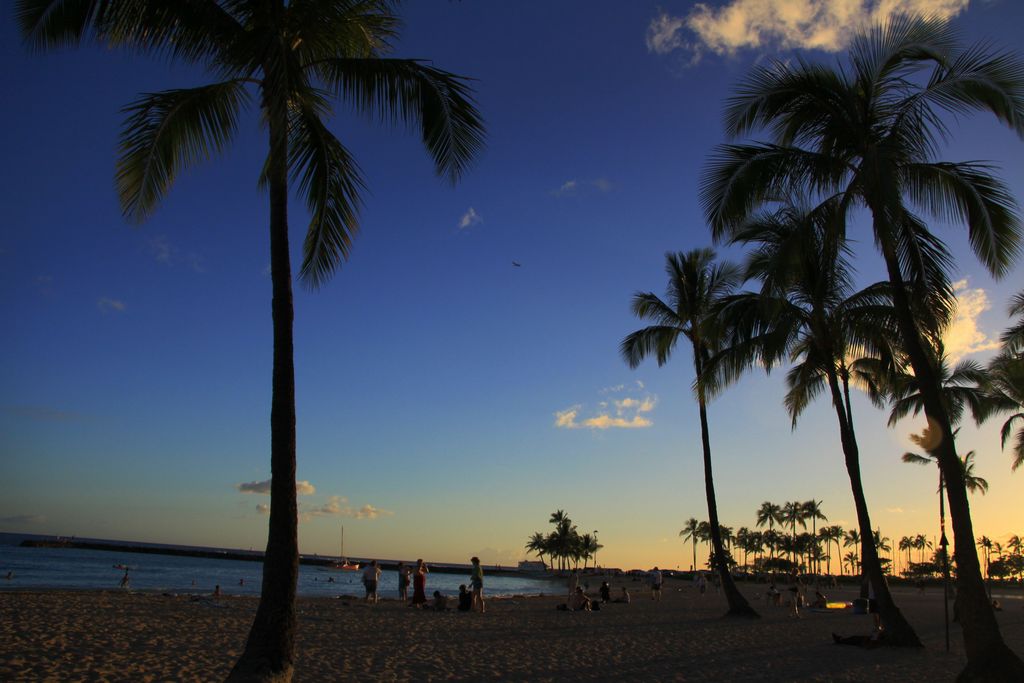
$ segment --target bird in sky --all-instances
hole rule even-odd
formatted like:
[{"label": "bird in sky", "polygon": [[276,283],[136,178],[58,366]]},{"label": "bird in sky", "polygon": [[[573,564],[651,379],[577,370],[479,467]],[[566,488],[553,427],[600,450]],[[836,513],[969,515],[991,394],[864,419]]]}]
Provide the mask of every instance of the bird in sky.
[{"label": "bird in sky", "polygon": [[521,267],[521,263],[518,262],[513,260],[511,264],[515,267]]}]

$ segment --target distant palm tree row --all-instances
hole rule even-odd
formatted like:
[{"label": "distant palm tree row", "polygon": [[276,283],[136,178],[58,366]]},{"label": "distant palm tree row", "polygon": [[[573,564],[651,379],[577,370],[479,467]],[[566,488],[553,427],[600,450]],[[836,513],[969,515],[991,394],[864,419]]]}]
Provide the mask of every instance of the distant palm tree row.
[{"label": "distant palm tree row", "polygon": [[589,560],[596,557],[597,553],[603,546],[599,544],[595,533],[579,533],[576,526],[562,509],[551,514],[549,521],[556,528],[546,535],[538,530],[528,540],[525,547],[528,551],[538,555],[542,562],[546,556],[553,560],[557,560],[559,569],[568,569],[570,561],[575,569],[582,560],[585,569]]},{"label": "distant palm tree row", "polygon": [[[985,591],[967,496],[976,485],[970,456],[957,455],[955,430],[967,411],[978,424],[998,412],[1011,411],[1000,433],[1003,447],[1012,442],[1014,470],[1024,458],[1024,305],[1024,291],[1011,302],[1011,315],[1021,317],[1003,337],[1003,351],[986,368],[967,361],[950,368],[941,340],[957,306],[952,284],[954,256],[927,223],[927,217],[966,224],[972,250],[993,277],[1008,274],[1020,252],[1021,226],[1016,201],[988,164],[936,160],[951,117],[983,111],[1024,137],[1024,61],[983,43],[964,48],[948,23],[932,19],[898,17],[853,38],[848,67],[831,67],[798,60],[757,67],[726,103],[726,128],[731,139],[762,133],[767,140],[719,145],[706,167],[700,193],[713,240],[749,248],[742,267],[718,260],[709,248],[666,254],[667,298],[640,291],[633,296],[632,312],[649,325],[624,338],[620,351],[631,368],[651,356],[664,366],[681,337],[689,342],[694,368],[693,388],[699,412],[708,523],[689,520],[681,533],[695,544],[706,527],[713,567],[722,578],[731,614],[755,614],[731,582],[725,529],[718,518],[711,456],[708,403],[746,371],[788,365],[784,401],[794,425],[806,407],[824,392],[831,400],[857,517],[857,535],[844,536],[874,591],[888,644],[920,646],[920,640],[898,609],[888,589],[879,552],[891,552],[891,542],[873,527],[864,491],[850,387],[863,387],[875,405],[890,407],[890,423],[923,412],[928,424],[918,444],[939,467],[942,535],[948,501],[957,565],[958,605],[968,663],[960,678],[1024,680],[1024,663],[1005,645]],[[770,550],[818,564],[820,503],[762,507],[757,518],[769,527]],[[887,280],[854,290],[854,243],[846,237],[854,209],[866,209],[875,246],[880,252]],[[809,543],[800,547],[797,530],[813,519]],[[838,543],[838,532],[829,528],[827,548]]]},{"label": "distant palm tree row", "polygon": [[977,545],[982,549],[985,560],[986,576],[990,578],[1007,578],[1011,577],[1024,578],[1024,539],[1019,535],[1012,535],[1004,545],[985,536],[977,538]]}]

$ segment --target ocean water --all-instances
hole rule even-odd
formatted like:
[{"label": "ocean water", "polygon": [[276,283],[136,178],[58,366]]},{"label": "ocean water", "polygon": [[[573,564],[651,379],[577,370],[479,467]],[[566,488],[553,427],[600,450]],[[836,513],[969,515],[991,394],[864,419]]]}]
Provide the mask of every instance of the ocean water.
[{"label": "ocean water", "polygon": [[[26,536],[0,533],[0,590],[37,589],[117,589],[125,572],[114,565],[125,565],[129,568],[130,590],[192,594],[210,594],[218,584],[223,594],[259,596],[262,577],[262,563],[257,561],[199,558],[167,555],[65,548],[26,548],[18,545]],[[299,595],[329,597],[344,595],[364,596],[360,572],[340,572],[317,566],[301,565],[297,589]],[[485,575],[485,595],[532,594],[561,592],[562,584],[549,581],[527,578],[489,575]],[[466,574],[432,573],[427,577],[427,594],[439,589],[445,595],[457,595],[459,584],[469,584],[468,569]],[[382,598],[397,598],[397,572],[385,570],[378,585],[378,595]],[[14,578],[4,578],[10,571]]]}]

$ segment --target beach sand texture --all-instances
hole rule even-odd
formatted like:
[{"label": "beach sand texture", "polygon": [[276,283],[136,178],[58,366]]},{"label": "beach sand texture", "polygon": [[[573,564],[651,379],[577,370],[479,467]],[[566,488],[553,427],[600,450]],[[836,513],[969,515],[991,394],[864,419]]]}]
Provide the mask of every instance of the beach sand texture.
[{"label": "beach sand texture", "polygon": [[[769,607],[759,597],[761,587],[742,587],[764,618],[758,620],[724,619],[725,599],[712,591],[701,597],[689,583],[669,580],[662,602],[652,602],[639,583],[626,583],[634,594],[633,605],[612,604],[592,613],[569,613],[554,609],[564,598],[540,597],[489,600],[487,614],[417,611],[392,600],[369,606],[357,600],[319,598],[299,600],[298,659],[296,681],[371,680],[405,681],[458,680],[904,681],[951,681],[964,663],[959,626],[951,626],[952,652],[944,653],[941,598],[935,588],[921,596],[911,590],[896,590],[897,601],[927,646],[924,650],[866,649],[832,644],[831,633],[868,634],[871,618],[863,615],[807,613],[795,620],[785,608]],[[188,597],[124,592],[0,592],[0,680],[177,681],[222,681],[239,654],[256,607],[256,599],[226,596],[218,601],[192,601]],[[1024,654],[1024,600],[1008,600],[998,617],[1005,639],[1018,654]],[[829,592],[830,598],[853,599],[854,587]]]}]

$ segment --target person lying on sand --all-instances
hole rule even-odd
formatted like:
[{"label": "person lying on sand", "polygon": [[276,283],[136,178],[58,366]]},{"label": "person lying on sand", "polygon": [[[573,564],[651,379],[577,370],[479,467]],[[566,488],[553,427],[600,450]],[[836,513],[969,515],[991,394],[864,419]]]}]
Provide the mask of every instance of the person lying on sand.
[{"label": "person lying on sand", "polygon": [[860,635],[845,637],[840,636],[835,633],[831,633],[835,644],[858,646],[868,649],[872,649],[882,645],[880,632],[876,632],[872,635],[868,636]]}]

